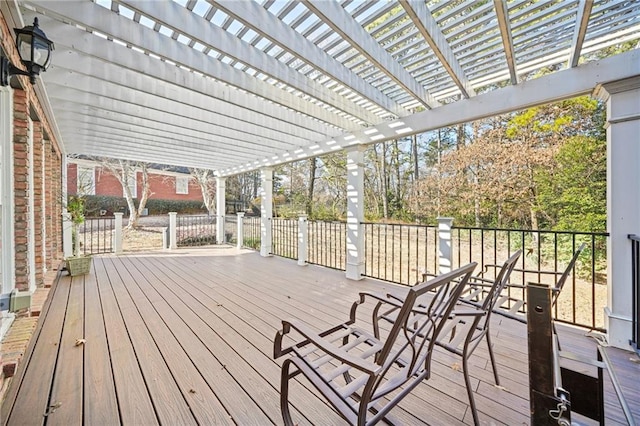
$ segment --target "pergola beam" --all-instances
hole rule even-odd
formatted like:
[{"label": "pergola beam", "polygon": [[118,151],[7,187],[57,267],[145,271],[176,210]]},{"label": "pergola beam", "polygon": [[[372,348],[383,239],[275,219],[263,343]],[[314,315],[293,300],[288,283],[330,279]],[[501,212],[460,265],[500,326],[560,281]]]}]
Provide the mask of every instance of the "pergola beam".
[{"label": "pergola beam", "polygon": [[[280,132],[264,128],[246,121],[220,118],[203,109],[173,101],[165,97],[143,93],[77,73],[73,73],[73,80],[53,78],[48,84],[50,95],[56,97],[62,97],[83,104],[92,105],[95,99],[112,100],[117,103],[131,105],[130,111],[133,119],[157,116],[163,119],[162,115],[166,116],[166,120],[175,119],[186,123],[201,122],[200,130],[208,129],[208,133],[232,140],[242,141],[246,142],[248,137],[254,140],[262,140],[274,147],[284,149],[306,143],[307,140],[290,136],[284,138]],[[68,72],[59,70],[54,73]]]},{"label": "pergola beam", "polygon": [[[616,81],[635,76],[640,75],[640,50],[634,50],[578,67],[560,71],[546,76],[524,82],[516,86],[511,86],[445,105],[433,110],[425,111],[387,123],[356,132],[345,134],[339,137],[291,152],[287,152],[255,162],[263,165],[274,166],[280,164],[300,160],[333,152],[355,145],[376,143],[470,122],[515,111],[591,93],[598,82]],[[242,164],[220,170],[220,175],[231,175],[249,171],[259,168]]]},{"label": "pergola beam", "polygon": [[[158,131],[144,123],[133,124],[94,115],[87,114],[86,118],[82,119],[81,113],[64,111],[59,115],[68,120],[78,120],[74,125],[67,124],[63,127],[67,129],[87,130],[104,129],[108,135],[120,135],[138,138],[140,142],[148,141],[153,142],[161,142],[173,147],[178,144],[183,148],[199,150],[203,153],[211,154],[224,158],[228,161],[244,156],[251,157],[257,154],[268,155],[270,151],[263,148],[231,144],[215,144],[210,140],[181,134],[177,132],[170,134],[163,131]],[[137,145],[145,145],[141,143]]]},{"label": "pergola beam", "polygon": [[574,32],[572,41],[571,54],[568,63],[568,67],[575,68],[578,64],[582,49],[593,5],[593,0],[580,0],[578,7],[576,20],[577,24],[574,28]]},{"label": "pergola beam", "polygon": [[[147,16],[178,33],[187,35],[193,40],[233,58],[307,95],[314,97],[323,102],[369,123],[379,123],[382,119],[369,111],[351,102],[301,73],[296,71],[284,63],[267,54],[256,49],[248,43],[172,1],[168,2],[150,2],[146,0],[130,0],[121,3],[130,8]],[[214,76],[221,80],[222,76]]]},{"label": "pergola beam", "polygon": [[[46,78],[48,82],[63,84],[68,77],[78,76],[90,78],[98,85],[105,83],[111,83],[135,92],[162,97],[215,114],[216,122],[227,128],[234,123],[248,122],[253,125],[272,130],[279,133],[285,140],[290,137],[294,139],[313,140],[322,139],[334,134],[339,134],[338,129],[324,125],[314,120],[307,120],[302,128],[299,122],[287,122],[261,113],[252,116],[250,120],[247,116],[247,109],[221,99],[210,97],[196,91],[180,89],[179,87],[140,73],[119,67],[111,63],[102,62],[88,56],[72,50],[65,50],[57,45],[56,54],[62,51],[66,60],[56,62],[47,72]],[[60,75],[61,70],[68,74]],[[276,109],[272,104],[271,109]],[[295,115],[289,112],[289,116]]]},{"label": "pergola beam", "polygon": [[[232,0],[220,1],[207,0],[212,5],[228,14],[259,34],[275,43],[296,57],[309,64],[324,74],[328,75],[341,84],[383,109],[399,117],[408,115],[410,113],[372,86],[340,62],[270,13],[258,3],[252,1],[244,2]],[[311,9],[313,2],[303,2],[305,6]]]},{"label": "pergola beam", "polygon": [[423,86],[405,69],[356,21],[344,9],[337,1],[321,1],[319,2],[308,2],[304,5],[311,10],[353,47],[424,106],[429,109],[436,108],[439,104]]},{"label": "pergola beam", "polygon": [[463,96],[468,98],[476,94],[441,30],[423,0],[400,0],[400,3],[418,30],[429,45],[434,53],[460,90]]},{"label": "pergola beam", "polygon": [[518,84],[518,79],[515,54],[508,9],[507,2],[503,0],[494,0],[494,5],[503,46],[509,71],[511,82],[511,84],[516,85]]},{"label": "pergola beam", "polygon": [[[179,42],[169,42],[168,38],[159,33],[113,13],[106,9],[91,2],[81,3],[40,1],[35,3],[39,9],[63,18],[77,22],[103,33],[178,64],[270,101],[286,107],[332,123],[337,115],[321,106],[316,105],[220,61],[205,55]],[[133,61],[128,67],[135,70],[142,70],[139,61],[150,60],[148,71],[153,72],[153,67],[170,67],[175,74],[177,67],[169,64],[111,42],[106,50],[98,51],[90,45],[101,40],[98,36],[85,32],[78,41],[84,39],[85,45],[84,51],[88,54],[107,55],[107,60],[119,64],[119,58],[115,52],[127,50],[133,54]],[[41,19],[41,25],[55,29],[57,41],[59,32],[65,32],[60,26],[65,26],[78,38],[78,29],[60,22],[56,24],[50,20]],[[74,36],[65,38],[64,44],[76,48]]]}]

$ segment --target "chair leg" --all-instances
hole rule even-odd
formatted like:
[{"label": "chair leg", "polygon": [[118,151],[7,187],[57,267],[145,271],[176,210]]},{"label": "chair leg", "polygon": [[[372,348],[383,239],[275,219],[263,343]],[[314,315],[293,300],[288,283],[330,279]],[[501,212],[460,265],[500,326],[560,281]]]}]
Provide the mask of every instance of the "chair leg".
[{"label": "chair leg", "polygon": [[281,382],[280,399],[281,411],[284,423],[284,425],[289,426],[294,426],[294,423],[291,417],[289,408],[288,397],[288,391],[289,379],[292,377],[289,373],[289,368],[292,363],[291,359],[286,359],[283,363],[281,371]]},{"label": "chair leg", "polygon": [[490,357],[492,368],[495,380],[496,385],[500,385],[495,358],[493,351],[493,347],[490,336],[489,330],[487,330],[486,334],[486,338],[488,346],[488,349]]},{"label": "chair leg", "polygon": [[467,391],[471,410],[474,422],[474,425],[479,426],[479,421],[476,408],[472,389],[468,371],[468,358],[464,353],[462,357],[463,363],[463,372]]}]

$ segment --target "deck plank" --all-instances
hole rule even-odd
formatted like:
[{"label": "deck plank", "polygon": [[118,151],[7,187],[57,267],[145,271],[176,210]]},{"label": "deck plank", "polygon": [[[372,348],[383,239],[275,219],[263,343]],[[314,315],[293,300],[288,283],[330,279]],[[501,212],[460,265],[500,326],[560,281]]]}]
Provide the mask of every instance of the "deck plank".
[{"label": "deck plank", "polygon": [[42,331],[45,320],[51,308],[53,299],[63,272],[58,271],[48,296],[41,310],[38,322],[16,373],[12,379],[12,386],[8,389],[0,407],[0,423],[4,425],[8,422],[11,410],[12,410],[25,375],[30,360],[34,354],[35,348]]},{"label": "deck plank", "polygon": [[[125,263],[125,269],[120,271],[120,276],[125,282],[130,299],[138,311],[145,326],[163,358],[166,365],[191,412],[199,424],[234,424],[227,410],[221,403],[211,388],[204,379],[187,354],[187,348],[181,346],[162,317],[158,306],[152,305],[146,294],[138,287],[145,278],[140,275],[135,268],[131,268]],[[163,404],[164,400],[157,403]],[[171,386],[168,382],[165,386]]]},{"label": "deck plank", "polygon": [[[102,259],[94,258],[93,270],[96,277],[96,283],[101,305],[109,357],[111,362],[114,384],[117,394],[119,416],[123,424],[135,425],[142,424],[148,425],[159,424],[148,390],[123,318],[117,304],[116,297],[109,283],[107,273]],[[103,404],[99,401],[85,401],[96,408],[96,404]],[[100,414],[93,413],[92,417]],[[109,421],[116,422],[116,418]]]},{"label": "deck plank", "polygon": [[[251,312],[236,313],[243,316],[245,321],[261,331],[271,352],[273,337],[280,326],[280,320],[283,316],[282,311],[286,312],[286,317],[297,316],[301,320],[309,321],[308,311],[302,309],[296,301],[292,301],[285,296],[278,307],[278,301],[271,297],[272,289],[251,290],[243,285],[243,281],[251,281],[253,274],[234,275],[233,271],[220,271],[214,283],[210,276],[205,273],[201,276],[197,271],[201,270],[198,259],[194,259],[194,264],[187,268],[182,269],[183,274],[192,278],[192,284],[203,286],[203,292],[214,292],[227,303],[233,303],[228,308],[234,310],[242,310],[243,306],[252,306]],[[455,424],[461,421],[466,411],[466,405],[439,392],[431,390],[425,393],[427,402],[421,399],[420,404],[430,403],[434,409],[430,416],[434,421],[438,418],[440,423]],[[348,309],[336,310],[332,317],[320,314],[317,308],[313,308],[315,315],[312,319],[317,320],[314,327],[330,326],[345,319],[348,314]],[[268,276],[261,276],[265,281],[276,280],[283,280],[283,276],[275,277]],[[286,278],[299,278],[296,282],[302,286],[302,277],[292,277],[288,274]],[[457,419],[451,415],[457,407],[459,410]],[[447,412],[441,411],[435,407],[447,407]],[[412,416],[411,423],[421,422]],[[393,413],[402,419],[403,414]],[[177,262],[173,267],[180,268]],[[261,278],[256,275],[255,279]]]},{"label": "deck plank", "polygon": [[[204,344],[194,330],[200,331],[206,324],[190,323],[191,327],[187,326],[182,317],[175,312],[167,300],[173,304],[177,303],[173,297],[164,298],[153,286],[152,282],[148,279],[149,275],[141,273],[139,262],[134,262],[130,259],[125,259],[124,263],[138,287],[129,286],[129,291],[137,302],[146,297],[149,304],[146,310],[138,302],[139,308],[149,323],[154,323],[157,319],[163,322],[174,336],[169,336],[159,328],[156,340],[161,340],[165,342],[175,339],[175,355],[177,365],[185,367],[190,363],[194,364],[192,370],[177,373],[181,376],[192,376],[192,382],[201,381],[196,375],[200,375],[203,383],[208,384],[210,391],[197,396],[196,401],[204,401],[205,406],[216,409],[216,413],[228,412],[235,421],[241,424],[258,424],[265,425],[271,422],[265,414],[255,409],[255,404],[226,369],[226,364],[220,363]],[[148,307],[153,307],[156,313],[147,314]],[[210,423],[205,417],[202,422]],[[182,348],[184,352],[178,351],[178,346]],[[196,411],[190,401],[193,411]]]},{"label": "deck plank", "polygon": [[[13,384],[20,387],[19,396],[16,400],[11,413],[4,418],[8,425],[31,424],[43,424],[44,416],[48,409],[50,390],[57,358],[71,284],[71,279],[61,279],[56,286],[52,296],[51,307],[43,321],[43,326],[36,345],[27,365],[22,382]],[[38,386],[32,386],[35,382]]]},{"label": "deck plank", "polygon": [[[295,317],[319,329],[345,320],[360,291],[403,292],[407,288],[370,279],[347,281],[342,272],[316,266],[298,267],[293,261],[224,247],[190,249],[151,254],[94,257],[94,273],[85,277],[84,298],[85,346],[66,349],[78,329],[73,327],[79,289],[70,286],[71,278],[63,277],[53,290],[43,315],[54,319],[36,328],[36,337],[25,358],[27,364],[47,359],[39,346],[58,338],[58,365],[53,382],[47,378],[45,369],[29,365],[20,376],[24,385],[10,388],[9,395],[15,395],[16,406],[33,399],[29,392],[42,386],[42,394],[61,395],[62,381],[72,369],[62,366],[84,350],[84,366],[75,373],[85,378],[84,412],[67,418],[74,424],[83,415],[85,424],[188,424],[232,421],[236,424],[282,424],[279,399],[281,361],[272,358],[274,336],[284,317]],[[491,330],[502,388],[495,386],[486,344],[479,345],[470,360],[470,374],[481,424],[529,424],[526,325],[494,315]],[[416,388],[390,413],[402,424],[473,424],[459,358],[437,347],[433,358],[431,378]],[[305,378],[299,377],[291,382],[290,403],[296,424],[341,424],[345,423]],[[629,352],[610,352],[613,363],[623,363],[618,375],[626,394],[640,395],[638,380],[640,365],[629,362]],[[580,332],[562,325],[558,327],[563,349],[595,357],[596,342]],[[608,425],[626,424],[605,373],[605,407]],[[12,417],[10,423],[42,424],[47,398],[39,410],[30,409],[32,417]],[[632,397],[630,403],[637,416],[640,403]],[[3,405],[3,413],[12,408],[10,400]],[[371,307],[362,307],[363,316],[369,316]],[[32,371],[43,372],[46,384]],[[60,297],[66,287],[67,297]]]},{"label": "deck plank", "polygon": [[71,278],[71,286],[67,306],[62,335],[59,346],[59,352],[53,380],[48,413],[46,421],[46,425],[76,425],[82,423],[83,415],[83,345],[76,345],[76,340],[84,338],[84,275]]},{"label": "deck plank", "polygon": [[124,268],[114,269],[113,259],[103,258],[111,286],[117,297],[117,302],[138,360],[158,418],[161,424],[198,424],[188,405],[180,388],[176,386],[175,379],[169,370],[162,355],[148,330],[144,320],[127,291],[125,283],[119,274],[126,272]]},{"label": "deck plank", "polygon": [[[251,325],[247,322],[247,318],[255,319],[255,314],[248,311],[253,311],[256,307],[245,305],[235,305],[228,299],[217,291],[216,287],[205,285],[189,274],[192,265],[186,265],[184,269],[177,263],[168,262],[163,260],[162,264],[170,266],[165,272],[186,294],[190,292],[199,315],[206,322],[225,340],[237,348],[244,348],[238,354],[250,365],[259,370],[260,374],[270,383],[279,389],[280,367],[272,358],[272,339],[261,334]],[[312,419],[324,419],[321,423],[332,424],[341,422],[341,418],[321,401],[315,398],[310,398],[304,395],[306,391],[294,384],[291,401],[293,406],[308,414]],[[311,423],[303,417],[295,417],[296,421],[305,424]],[[156,263],[156,267],[163,268],[160,264]],[[277,398],[274,402],[278,404],[279,411],[279,403]]]},{"label": "deck plank", "polygon": [[91,425],[116,425],[120,423],[115,385],[108,345],[102,306],[95,273],[85,275],[84,285],[85,289],[85,302],[84,359],[84,423]]}]

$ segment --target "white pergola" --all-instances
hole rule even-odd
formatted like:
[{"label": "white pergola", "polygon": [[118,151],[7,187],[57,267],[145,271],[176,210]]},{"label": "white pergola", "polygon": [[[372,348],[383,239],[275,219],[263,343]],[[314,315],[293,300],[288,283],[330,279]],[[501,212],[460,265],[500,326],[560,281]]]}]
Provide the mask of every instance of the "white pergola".
[{"label": "white pergola", "polygon": [[225,176],[262,168],[265,181],[271,179],[271,166],[343,149],[349,152],[349,208],[351,225],[347,275],[359,278],[362,262],[357,225],[362,217],[362,146],[598,91],[609,107],[609,275],[610,293],[608,327],[612,343],[623,347],[630,334],[630,249],[626,234],[640,233],[640,167],[640,49],[602,59],[604,49],[640,38],[640,3],[636,0],[428,0],[329,0],[307,1],[273,0],[103,0],[87,1],[13,0],[0,4],[4,17],[19,28],[39,17],[41,27],[56,46],[51,67],[38,81],[39,98],[48,100],[47,111],[66,152],[213,169],[223,189]]}]

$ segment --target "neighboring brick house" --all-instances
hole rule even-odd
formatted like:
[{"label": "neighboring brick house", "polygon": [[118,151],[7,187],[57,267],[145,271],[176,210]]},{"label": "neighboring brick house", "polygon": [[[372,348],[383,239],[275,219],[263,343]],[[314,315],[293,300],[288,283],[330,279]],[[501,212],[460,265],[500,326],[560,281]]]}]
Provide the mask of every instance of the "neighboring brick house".
[{"label": "neighboring brick house", "polygon": [[[77,194],[79,185],[84,188],[84,192],[93,195],[99,195],[119,197],[124,197],[124,191],[118,179],[106,168],[97,161],[69,158],[67,168],[67,190],[69,194]],[[202,196],[200,186],[190,174],[173,171],[149,168],[148,172],[151,193],[149,199],[177,200],[188,201],[202,201]],[[139,198],[142,192],[142,172],[136,171],[136,186],[131,188],[134,198]]]}]

